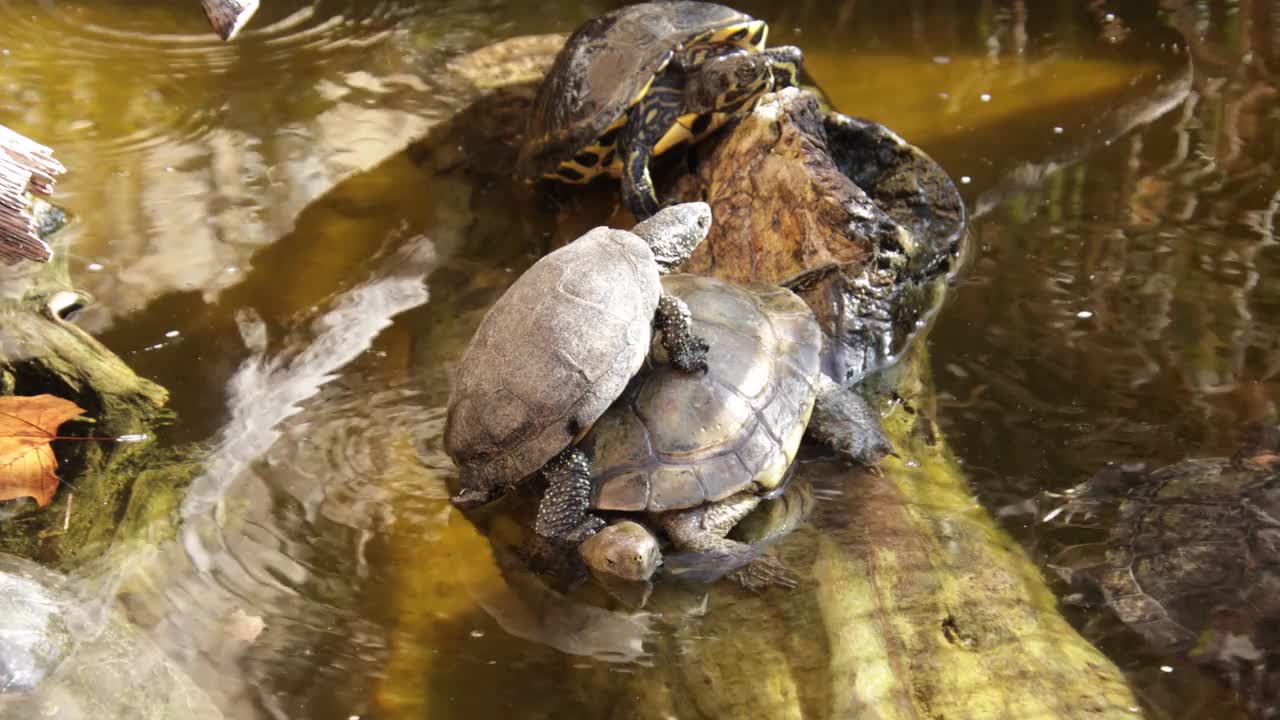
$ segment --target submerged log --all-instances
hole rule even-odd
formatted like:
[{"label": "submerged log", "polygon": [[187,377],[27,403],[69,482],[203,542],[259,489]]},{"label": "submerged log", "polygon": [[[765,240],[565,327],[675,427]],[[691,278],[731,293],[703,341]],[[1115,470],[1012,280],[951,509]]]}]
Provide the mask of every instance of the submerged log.
[{"label": "submerged log", "polygon": [[52,150],[0,125],[0,261],[12,265],[23,259],[46,263],[51,257],[50,247],[41,236],[39,218],[46,214],[33,211],[34,196],[50,197],[54,182],[54,176],[65,172],[65,168],[52,157]]},{"label": "submerged log", "polygon": [[225,41],[233,39],[255,13],[259,4],[258,0],[200,0],[211,25],[219,36]]}]

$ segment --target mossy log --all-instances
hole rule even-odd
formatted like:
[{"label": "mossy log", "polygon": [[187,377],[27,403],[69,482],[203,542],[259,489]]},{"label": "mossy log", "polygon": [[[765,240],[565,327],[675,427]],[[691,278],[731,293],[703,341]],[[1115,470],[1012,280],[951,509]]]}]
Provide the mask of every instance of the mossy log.
[{"label": "mossy log", "polygon": [[[50,506],[33,512],[30,500],[19,500],[0,505],[0,550],[66,568],[102,553],[130,517],[149,513],[151,493],[139,492],[144,487],[173,487],[183,482],[193,468],[185,462],[156,462],[157,447],[151,442],[115,442],[121,436],[153,437],[156,427],[168,420],[166,389],[134,373],[119,357],[69,320],[75,311],[90,300],[70,282],[64,254],[47,263],[20,262],[0,278],[0,395],[52,394],[73,401],[85,410],[82,419],[64,425],[61,434],[108,439],[100,441],[54,442],[62,485]],[[65,215],[56,207],[37,200],[33,216],[45,241],[65,223]]]}]

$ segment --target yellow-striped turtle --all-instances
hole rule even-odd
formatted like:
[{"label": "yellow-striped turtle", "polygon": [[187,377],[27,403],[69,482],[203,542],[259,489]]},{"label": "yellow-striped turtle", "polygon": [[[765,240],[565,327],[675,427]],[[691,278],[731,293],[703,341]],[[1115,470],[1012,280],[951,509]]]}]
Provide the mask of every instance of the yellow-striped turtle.
[{"label": "yellow-striped turtle", "polygon": [[[889,447],[875,415],[856,394],[830,380],[821,370],[823,334],[810,308],[791,290],[768,284],[739,285],[714,278],[675,273],[662,279],[664,291],[683,300],[708,344],[707,371],[701,375],[676,372],[657,362],[638,373],[619,400],[599,419],[578,446],[592,461],[593,509],[649,515],[678,549],[722,555],[742,565],[756,558],[755,548],[724,536],[782,482],[808,427],[814,435],[857,463],[874,463]],[[608,563],[607,552],[586,552],[583,557],[597,574],[624,574],[620,564],[601,568],[596,561]],[[653,562],[627,563],[626,579],[653,572]]]},{"label": "yellow-striped turtle", "polygon": [[541,177],[569,183],[585,183],[604,173],[622,178],[622,197],[637,220],[644,220],[660,207],[648,170],[649,159],[682,143],[696,142],[730,119],[749,110],[757,97],[771,89],[795,84],[802,56],[798,48],[785,46],[766,50],[767,24],[729,7],[705,2],[653,2],[625,6],[584,23],[570,36],[540,88],[527,127],[525,144],[518,160],[517,173],[531,180]]}]

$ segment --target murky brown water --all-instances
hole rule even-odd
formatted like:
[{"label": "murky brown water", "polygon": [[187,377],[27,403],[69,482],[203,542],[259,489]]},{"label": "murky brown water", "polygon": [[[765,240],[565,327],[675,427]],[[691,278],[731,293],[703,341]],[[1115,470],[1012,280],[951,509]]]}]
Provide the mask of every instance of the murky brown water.
[{"label": "murky brown water", "polygon": [[[414,159],[396,153],[457,110],[441,61],[496,38],[570,29],[613,2],[272,2],[233,45],[217,44],[194,2],[98,0],[88,3],[0,1],[0,111],[6,124],[52,146],[69,169],[57,196],[78,218],[67,246],[76,280],[99,300],[80,320],[140,372],[168,386],[181,419],[167,441],[210,440],[215,460],[197,482],[183,545],[163,548],[159,586],[140,583],[128,590],[130,612],[235,718],[602,716],[638,696],[634,677],[689,650],[688,625],[644,617],[535,618],[522,609],[484,540],[446,504],[442,481],[452,472],[437,445],[448,367],[488,302],[543,250],[545,223],[529,200],[499,185],[474,188],[449,178],[450,142]],[[980,499],[1033,554],[1039,549],[1044,492],[1069,488],[1108,462],[1163,464],[1190,456],[1231,454],[1247,420],[1277,421],[1280,318],[1274,233],[1280,7],[1265,3],[1038,3],[976,2],[738,3],[773,24],[770,42],[802,45],[810,72],[841,110],[883,122],[926,150],[958,179],[974,217],[971,246],[928,341],[941,398],[937,421],[961,458]],[[1173,717],[1232,717],[1227,697],[1183,658],[1154,656],[1126,640],[1105,645],[1157,709]],[[821,660],[796,647],[788,662],[803,708],[823,707],[825,695],[805,683]],[[263,618],[268,630],[252,643],[224,637],[235,612]],[[816,623],[816,611],[799,600],[773,618],[800,635]],[[699,717],[732,717],[740,707],[698,707]],[[712,596],[710,612],[729,614],[733,594]],[[427,273],[427,297],[399,280]],[[591,625],[596,633],[567,639],[571,623]],[[520,221],[474,214],[503,207]],[[241,339],[261,331],[269,338],[259,349]],[[1191,78],[1182,53],[1189,44],[1197,62]]]}]

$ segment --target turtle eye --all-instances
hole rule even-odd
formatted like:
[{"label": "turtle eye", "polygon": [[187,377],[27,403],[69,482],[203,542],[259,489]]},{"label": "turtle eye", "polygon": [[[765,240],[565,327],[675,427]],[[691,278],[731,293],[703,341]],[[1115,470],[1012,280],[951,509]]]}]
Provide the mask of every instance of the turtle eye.
[{"label": "turtle eye", "polygon": [[615,561],[611,558],[606,558],[606,564],[610,567],[614,567],[615,565]]}]

